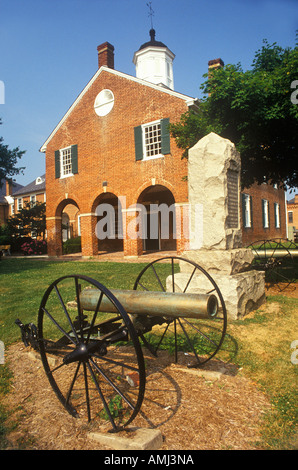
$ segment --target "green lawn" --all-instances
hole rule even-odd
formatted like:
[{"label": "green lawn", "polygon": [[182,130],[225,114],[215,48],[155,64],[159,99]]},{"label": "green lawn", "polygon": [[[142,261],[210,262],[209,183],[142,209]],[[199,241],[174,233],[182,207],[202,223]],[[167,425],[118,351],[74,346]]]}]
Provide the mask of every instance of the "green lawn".
[{"label": "green lawn", "polygon": [[20,329],[14,325],[15,318],[20,318],[24,324],[31,322],[37,324],[37,318],[39,306],[43,295],[49,285],[58,278],[66,275],[77,274],[85,275],[97,280],[109,288],[113,288],[132,289],[135,280],[141,269],[144,264],[98,262],[54,261],[48,261],[33,259],[15,259],[3,258],[0,263],[0,338],[7,346],[20,338]]},{"label": "green lawn", "polygon": [[[267,449],[294,449],[297,435],[297,365],[291,361],[291,343],[298,338],[297,324],[298,308],[298,299],[287,297],[285,294],[267,298],[266,310],[262,308],[240,321],[229,321],[227,334],[230,344],[236,345],[229,359],[241,369],[239,373],[252,380],[267,394],[273,407],[263,420],[263,437],[259,447]],[[13,322],[19,317],[23,323],[36,322],[40,301],[49,284],[61,276],[72,274],[83,274],[93,278],[110,288],[132,289],[137,276],[145,265],[137,263],[117,263],[86,261],[50,261],[46,260],[2,258],[0,262],[0,339],[5,343],[5,347],[16,341],[20,341],[20,330]],[[0,365],[0,396],[9,392],[10,377],[9,364]],[[0,449],[5,447],[5,423],[7,410],[2,409],[0,404]]]}]

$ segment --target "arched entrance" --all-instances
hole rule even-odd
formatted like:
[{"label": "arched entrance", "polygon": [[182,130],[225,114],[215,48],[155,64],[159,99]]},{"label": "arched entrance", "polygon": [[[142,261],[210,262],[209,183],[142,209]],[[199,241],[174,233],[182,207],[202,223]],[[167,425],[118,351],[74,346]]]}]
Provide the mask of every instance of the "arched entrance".
[{"label": "arched entrance", "polygon": [[105,251],[109,252],[118,251],[123,251],[123,234],[122,211],[121,202],[115,194],[107,192],[97,197],[93,205],[97,217],[96,234],[98,241],[98,251]]},{"label": "arched entrance", "polygon": [[61,213],[62,225],[62,241],[64,242],[72,238],[76,238],[80,236],[80,219],[79,215],[80,211],[76,203],[71,202],[67,202],[63,209]]},{"label": "arched entrance", "polygon": [[48,256],[59,256],[63,254],[63,242],[65,242],[69,239],[79,235],[79,218],[80,210],[76,202],[72,199],[65,199],[59,203],[55,210],[54,214],[49,213],[47,208],[47,234]]},{"label": "arched entrance", "polygon": [[143,214],[142,225],[143,251],[176,251],[176,221],[175,200],[171,191],[164,186],[160,185],[155,185],[147,188],[140,194],[137,203],[143,205],[145,209]]}]

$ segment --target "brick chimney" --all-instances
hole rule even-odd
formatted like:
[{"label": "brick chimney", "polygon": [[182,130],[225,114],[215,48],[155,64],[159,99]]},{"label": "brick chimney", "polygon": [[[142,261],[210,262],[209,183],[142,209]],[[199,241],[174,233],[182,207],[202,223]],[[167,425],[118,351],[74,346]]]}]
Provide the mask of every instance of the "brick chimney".
[{"label": "brick chimney", "polygon": [[224,61],[223,63],[222,59],[218,58],[219,59],[214,59],[209,61],[208,64],[209,71],[211,69],[222,67],[224,66]]},{"label": "brick chimney", "polygon": [[12,187],[13,189],[12,181],[6,180],[6,196],[8,196],[12,194]]},{"label": "brick chimney", "polygon": [[[208,78],[210,78],[212,70],[215,70],[224,66],[224,63],[221,58],[216,58],[218,59],[215,59],[208,61]],[[212,94],[208,93],[208,97],[209,96]]]},{"label": "brick chimney", "polygon": [[105,66],[110,67],[108,68],[114,69],[114,46],[107,42],[105,42],[97,47],[98,55],[98,67]]}]

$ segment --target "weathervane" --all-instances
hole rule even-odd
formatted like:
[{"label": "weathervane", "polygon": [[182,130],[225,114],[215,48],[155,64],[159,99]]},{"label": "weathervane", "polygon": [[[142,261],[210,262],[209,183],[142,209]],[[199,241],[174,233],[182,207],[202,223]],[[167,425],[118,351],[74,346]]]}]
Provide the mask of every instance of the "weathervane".
[{"label": "weathervane", "polygon": [[149,9],[148,17],[149,15],[151,22],[151,29],[153,29],[153,20],[154,12],[151,6],[152,2],[148,2],[150,3],[147,3],[147,5]]}]

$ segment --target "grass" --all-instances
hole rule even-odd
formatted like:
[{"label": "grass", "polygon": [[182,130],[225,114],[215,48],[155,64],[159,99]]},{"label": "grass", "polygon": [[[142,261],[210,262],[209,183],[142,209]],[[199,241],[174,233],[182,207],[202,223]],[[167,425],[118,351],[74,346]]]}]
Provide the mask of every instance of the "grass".
[{"label": "grass", "polygon": [[[229,360],[241,369],[239,373],[253,381],[268,395],[272,407],[263,420],[262,429],[262,438],[259,444],[259,448],[276,450],[297,448],[297,402],[297,365],[291,361],[291,343],[298,339],[297,323],[298,307],[298,299],[280,295],[267,298],[266,309],[262,308],[241,320],[228,322],[227,345],[231,346]],[[20,340],[20,329],[13,323],[17,317],[24,323],[37,323],[37,313],[42,296],[49,284],[59,277],[70,274],[84,274],[96,279],[109,288],[132,289],[135,279],[145,264],[133,263],[102,263],[91,261],[82,262],[74,261],[47,261],[31,259],[15,259],[3,258],[0,263],[0,338],[5,344],[6,349],[10,344]],[[9,364],[0,365],[0,398],[9,393],[12,378]],[[6,427],[7,417],[10,411],[5,409],[0,404],[0,449],[7,445],[6,436],[9,431]]]},{"label": "grass", "polygon": [[20,330],[15,326],[14,322],[16,318],[20,318],[24,324],[31,322],[37,324],[37,315],[42,296],[50,284],[58,278],[66,275],[77,274],[85,275],[95,279],[110,288],[119,288],[119,282],[122,289],[132,289],[134,281],[140,271],[142,264],[118,263],[113,263],[105,262],[101,263],[89,261],[87,262],[73,261],[69,262],[57,261],[47,261],[23,258],[15,259],[3,258],[0,263],[0,338],[7,346],[20,338]]},{"label": "grass", "polygon": [[293,364],[291,360],[292,354],[291,345],[298,337],[297,325],[298,315],[298,300],[284,296],[272,296],[267,298],[266,314],[263,306],[256,314],[250,315],[244,320],[232,323],[229,327],[229,333],[237,338],[238,352],[235,361],[244,371],[245,375],[251,377],[269,397],[272,405],[271,411],[267,415],[263,427],[263,437],[266,448],[271,449],[290,449],[297,448],[298,424],[297,403],[298,399],[297,388],[297,364]]}]

